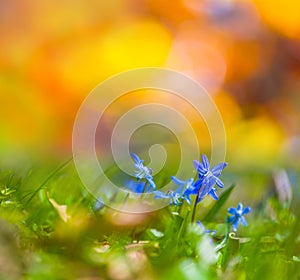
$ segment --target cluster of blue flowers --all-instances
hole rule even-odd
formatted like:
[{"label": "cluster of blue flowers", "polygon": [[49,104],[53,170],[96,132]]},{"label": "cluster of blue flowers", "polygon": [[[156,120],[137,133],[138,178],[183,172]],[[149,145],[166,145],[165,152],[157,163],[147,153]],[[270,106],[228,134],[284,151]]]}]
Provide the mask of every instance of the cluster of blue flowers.
[{"label": "cluster of blue flowers", "polygon": [[[187,180],[181,180],[172,175],[171,180],[179,187],[175,190],[170,190],[166,193],[156,190],[156,185],[152,176],[152,170],[144,165],[142,160],[135,154],[131,152],[131,156],[134,162],[135,169],[134,174],[138,181],[127,181],[124,186],[135,193],[152,192],[155,194],[155,199],[168,199],[171,205],[179,206],[185,201],[189,204],[191,204],[191,195],[196,196],[195,201],[195,206],[208,195],[215,200],[219,200],[216,191],[216,186],[220,188],[224,188],[224,183],[221,181],[220,176],[222,172],[228,163],[222,162],[211,168],[207,156],[203,153],[201,162],[194,160],[193,165],[197,172],[197,179],[191,178]],[[249,207],[244,208],[240,202],[236,208],[229,208],[228,212],[233,215],[229,217],[228,220],[232,225],[232,230],[236,232],[240,223],[247,226],[247,223],[243,215],[248,214],[252,209]]]},{"label": "cluster of blue flowers", "polygon": [[[213,199],[217,200],[218,198],[216,191],[215,185],[221,188],[225,187],[223,183],[219,178],[223,169],[228,165],[224,162],[218,164],[212,168],[210,168],[210,164],[206,155],[202,155],[202,162],[194,161],[194,166],[198,173],[196,181],[192,178],[185,180],[181,180],[172,175],[171,180],[179,187],[174,191],[169,191],[165,193],[155,190],[156,186],[153,179],[151,169],[143,165],[143,161],[137,155],[132,153],[131,156],[135,163],[134,165],[136,169],[135,171],[135,175],[138,180],[145,178],[150,187],[150,192],[151,190],[155,194],[156,198],[169,199],[171,204],[176,205],[180,205],[184,201],[191,205],[191,200],[190,195],[197,195],[197,203],[204,199],[205,195],[210,195]],[[129,181],[124,185],[132,191],[139,193],[143,191],[141,183],[137,182]]]}]

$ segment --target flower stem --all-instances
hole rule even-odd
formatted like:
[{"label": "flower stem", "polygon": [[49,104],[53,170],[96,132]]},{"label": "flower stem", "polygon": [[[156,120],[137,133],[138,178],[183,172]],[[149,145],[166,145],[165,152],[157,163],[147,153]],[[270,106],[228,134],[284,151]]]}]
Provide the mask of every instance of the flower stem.
[{"label": "flower stem", "polygon": [[183,203],[181,203],[178,208],[178,214],[180,215],[181,212],[183,207]]},{"label": "flower stem", "polygon": [[190,211],[187,211],[186,215],[180,226],[180,227],[178,235],[176,247],[178,248],[178,247],[180,243],[181,241],[182,243],[182,238],[186,229],[186,226],[189,214],[190,214]]},{"label": "flower stem", "polygon": [[127,195],[125,196],[122,208],[125,209],[125,207],[127,204],[130,194],[131,193],[127,193]]},{"label": "flower stem", "polygon": [[196,212],[197,202],[200,196],[200,193],[202,189],[203,185],[199,188],[199,189],[194,203],[192,216],[191,221],[191,223],[194,223],[195,222],[195,218]]},{"label": "flower stem", "polygon": [[148,183],[146,180],[145,183],[143,187],[143,192],[141,193],[140,200],[144,200],[143,199],[145,195],[145,191],[146,193]]},{"label": "flower stem", "polygon": [[146,191],[148,182],[146,181],[143,188],[143,193],[147,192]]}]

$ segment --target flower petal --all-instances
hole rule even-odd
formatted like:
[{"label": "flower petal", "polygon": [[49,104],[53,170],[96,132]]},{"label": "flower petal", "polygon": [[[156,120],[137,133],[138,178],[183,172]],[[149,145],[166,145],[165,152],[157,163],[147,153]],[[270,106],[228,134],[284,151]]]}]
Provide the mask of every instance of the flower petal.
[{"label": "flower petal", "polygon": [[216,184],[219,188],[223,188],[224,186],[224,184],[219,178],[215,177],[215,180]]},{"label": "flower petal", "polygon": [[169,195],[166,194],[160,191],[153,191],[153,194],[155,194],[155,199],[161,198],[166,199],[166,198],[170,198]]},{"label": "flower petal", "polygon": [[243,209],[243,206],[241,202],[239,203],[238,204],[238,205],[236,209],[238,210],[236,211],[239,211]]},{"label": "flower petal", "polygon": [[187,184],[186,182],[187,188],[193,187],[194,179],[195,178],[189,178],[191,179],[187,180]]},{"label": "flower petal", "polygon": [[230,224],[231,223],[235,220],[235,216],[230,216],[229,219]]},{"label": "flower petal", "polygon": [[215,188],[212,188],[210,192],[208,193],[214,200],[218,200],[218,197],[215,191]]},{"label": "flower petal", "polygon": [[185,195],[187,196],[183,196],[184,200],[190,205],[191,204],[191,200],[189,195]]},{"label": "flower petal", "polygon": [[171,180],[177,185],[184,185],[188,182],[186,181],[184,181],[179,179],[174,176],[171,176]]},{"label": "flower petal", "polygon": [[223,163],[220,163],[214,166],[211,170],[214,175],[218,177],[219,177],[224,168],[228,165],[227,164],[226,162],[221,162]]},{"label": "flower petal", "polygon": [[206,188],[206,191],[207,193],[210,192],[210,191],[215,184],[216,181],[214,176],[213,176],[206,178],[206,179],[203,184],[205,184]]},{"label": "flower petal", "polygon": [[181,195],[182,195],[184,187],[184,185],[182,185],[178,187],[174,192],[175,193]]},{"label": "flower petal", "polygon": [[204,153],[202,156],[202,163],[205,169],[209,170],[210,166],[209,160],[208,159],[206,155]]},{"label": "flower petal", "polygon": [[182,203],[182,201],[183,197],[181,195],[174,193],[171,194],[173,205],[177,206],[175,205],[181,205]]},{"label": "flower petal", "polygon": [[240,221],[244,226],[248,226],[248,224],[245,218],[242,216],[241,218],[240,216]]},{"label": "flower petal", "polygon": [[142,181],[135,181],[129,180],[125,182],[124,187],[128,189],[133,192],[138,193],[143,193],[144,189],[146,183]]},{"label": "flower petal", "polygon": [[236,215],[236,209],[232,207],[228,208],[228,213],[233,214],[231,215]]},{"label": "flower petal", "polygon": [[203,232],[205,231],[205,228],[203,224],[201,223],[203,222],[197,221],[196,220],[196,225],[200,227]]},{"label": "flower petal", "polygon": [[198,170],[198,166],[199,168],[200,162],[197,160],[193,160],[193,164],[195,169]]},{"label": "flower petal", "polygon": [[238,230],[239,220],[238,219],[234,221],[232,225],[232,230],[236,232]]},{"label": "flower petal", "polygon": [[149,182],[150,186],[154,189],[156,189],[156,186],[153,180],[152,176],[146,176],[146,180]]},{"label": "flower petal", "polygon": [[200,163],[197,170],[198,172],[198,176],[204,176],[208,171],[209,170],[205,168],[202,163]]},{"label": "flower petal", "polygon": [[247,214],[252,211],[251,207],[247,207],[243,209],[242,214],[243,215]]},{"label": "flower petal", "polygon": [[198,196],[197,204],[204,199],[204,198],[207,194],[209,192],[206,191],[206,187],[202,185],[200,189],[199,198]]},{"label": "flower petal", "polygon": [[197,190],[196,193],[197,193],[199,188],[203,185],[203,178],[199,178],[193,185],[195,191],[195,188]]},{"label": "flower petal", "polygon": [[133,160],[137,163],[141,163],[141,161],[139,157],[134,153],[130,153],[131,156]]}]

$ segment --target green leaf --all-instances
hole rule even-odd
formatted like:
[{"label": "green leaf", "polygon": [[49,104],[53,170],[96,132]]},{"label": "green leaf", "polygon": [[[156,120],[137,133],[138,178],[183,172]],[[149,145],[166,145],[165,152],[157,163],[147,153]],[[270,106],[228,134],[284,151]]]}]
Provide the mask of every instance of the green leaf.
[{"label": "green leaf", "polygon": [[228,189],[224,191],[217,202],[210,210],[206,215],[204,218],[204,221],[211,221],[220,209],[225,203],[229,197],[231,193],[235,186],[233,183]]}]

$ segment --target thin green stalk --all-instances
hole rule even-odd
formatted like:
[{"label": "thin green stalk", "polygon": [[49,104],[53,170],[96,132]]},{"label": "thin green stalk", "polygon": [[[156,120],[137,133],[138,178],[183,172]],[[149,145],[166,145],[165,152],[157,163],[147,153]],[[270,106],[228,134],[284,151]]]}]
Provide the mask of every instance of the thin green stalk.
[{"label": "thin green stalk", "polygon": [[226,231],[223,239],[216,247],[216,251],[218,251],[222,249],[224,247],[225,247],[229,238],[230,228],[230,223],[228,221],[228,217],[227,215],[226,222]]},{"label": "thin green stalk", "polygon": [[143,200],[147,186],[148,182],[146,180],[143,188],[143,191],[141,195],[140,199]]},{"label": "thin green stalk", "polygon": [[191,223],[194,223],[195,221],[196,210],[197,204],[198,198],[199,200],[200,193],[202,189],[203,185],[199,188],[199,189],[194,203],[192,216]]},{"label": "thin green stalk", "polygon": [[170,213],[169,207],[164,207],[166,208],[163,208],[170,216],[172,220],[174,220],[174,216],[173,215],[171,211]]},{"label": "thin green stalk", "polygon": [[182,238],[186,224],[188,220],[188,217],[190,213],[190,211],[187,211],[186,215],[180,227],[178,235],[178,238],[176,246],[177,248],[179,244],[182,239]]},{"label": "thin green stalk", "polygon": [[32,194],[27,201],[26,200],[25,206],[29,204],[30,202],[41,189],[47,184],[49,180],[67,165],[70,164],[68,163],[74,159],[72,158],[68,160],[52,172],[42,183],[36,190],[34,190]]},{"label": "thin green stalk", "polygon": [[146,180],[143,188],[143,193],[145,193],[147,185],[148,182]]},{"label": "thin green stalk", "polygon": [[177,211],[180,216],[183,206],[183,203],[181,203],[178,207],[178,211]]},{"label": "thin green stalk", "polygon": [[124,199],[123,205],[122,208],[125,209],[125,207],[127,204],[130,194],[131,193],[127,193]]}]

